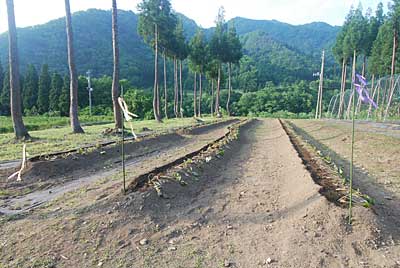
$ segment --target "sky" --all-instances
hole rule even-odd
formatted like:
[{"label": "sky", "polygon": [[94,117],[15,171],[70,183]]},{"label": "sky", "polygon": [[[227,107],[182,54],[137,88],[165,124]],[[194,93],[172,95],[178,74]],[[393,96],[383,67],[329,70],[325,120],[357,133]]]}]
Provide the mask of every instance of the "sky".
[{"label": "sky", "polygon": [[[298,25],[318,21],[322,21],[334,25],[341,25],[351,5],[357,6],[360,1],[364,8],[371,7],[374,11],[380,0],[270,0],[171,0],[171,4],[175,11],[179,12],[196,21],[197,24],[207,28],[213,26],[216,15],[220,6],[224,6],[227,20],[238,16],[253,19],[269,20],[273,19],[288,23]],[[64,0],[14,0],[17,27],[23,27],[46,23],[51,20],[65,16],[64,4]],[[72,12],[94,8],[109,10],[111,7],[111,0],[70,0],[71,8]],[[1,0],[0,5],[0,32],[7,31],[7,20],[5,0]],[[140,0],[118,0],[118,7],[119,9],[136,11],[136,7]],[[382,0],[385,7],[390,0]]]}]

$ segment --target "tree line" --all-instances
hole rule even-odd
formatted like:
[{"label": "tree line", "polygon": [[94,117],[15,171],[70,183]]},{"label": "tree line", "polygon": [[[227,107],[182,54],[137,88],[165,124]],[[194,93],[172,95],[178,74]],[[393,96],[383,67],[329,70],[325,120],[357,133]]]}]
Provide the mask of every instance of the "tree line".
[{"label": "tree line", "polygon": [[[353,81],[357,66],[361,68],[361,74],[364,76],[369,75],[373,87],[376,78],[389,75],[391,76],[390,83],[390,89],[388,95],[388,101],[387,110],[390,106],[395,89],[395,80],[394,76],[397,67],[400,62],[397,56],[400,25],[400,0],[392,0],[388,5],[388,11],[385,15],[382,2],[378,4],[374,13],[369,7],[364,14],[361,3],[356,9],[352,7],[349,12],[334,44],[333,51],[336,61],[340,63],[342,71],[341,74],[341,86],[338,112],[336,116],[339,118],[350,118],[350,104],[354,94],[350,95],[350,100],[346,108],[345,101],[346,80],[349,75],[348,67],[352,68],[350,77]],[[360,106],[360,102],[358,102],[358,107]]]},{"label": "tree line", "polygon": [[[190,70],[194,73],[193,106],[193,116],[201,116],[202,99],[203,89],[202,84],[204,76],[212,82],[211,113],[221,117],[220,106],[220,95],[223,63],[227,65],[228,75],[228,98],[226,104],[226,109],[229,116],[232,90],[231,76],[232,64],[238,64],[242,56],[241,45],[233,24],[228,26],[225,21],[223,7],[219,10],[214,33],[211,40],[206,40],[203,32],[199,30],[190,42],[186,41],[182,24],[178,19],[168,0],[144,0],[138,5],[139,15],[138,32],[153,49],[155,55],[154,62],[153,114],[155,119],[161,123],[160,92],[162,85],[159,80],[158,55],[163,57],[164,87],[164,117],[168,119],[168,103],[171,99],[168,95],[166,59],[173,61],[174,83],[173,104],[175,117],[184,116],[183,102],[182,65],[188,57]],[[30,139],[29,134],[23,123],[23,111],[41,114],[56,111],[65,116],[68,104],[70,121],[73,133],[84,133],[78,118],[79,96],[79,79],[76,68],[73,43],[73,33],[69,0],[65,0],[67,48],[68,56],[69,75],[63,78],[57,73],[50,75],[47,65],[43,65],[40,76],[31,64],[22,85],[19,70],[18,48],[13,0],[7,0],[9,47],[9,68],[5,73],[1,72],[1,78],[4,82],[0,96],[1,114],[11,114],[16,139]],[[113,75],[111,87],[111,97],[116,131],[122,128],[121,112],[117,99],[120,95],[119,46],[118,16],[117,1],[112,0],[112,31],[113,63]],[[69,84],[69,90],[67,94],[67,84]]]},{"label": "tree line", "polygon": [[229,116],[230,94],[232,89],[231,84],[231,68],[232,64],[238,64],[242,56],[242,47],[234,26],[226,24],[224,8],[220,8],[216,21],[216,28],[210,40],[207,40],[202,30],[198,30],[195,35],[189,43],[185,39],[182,22],[178,21],[177,17],[172,8],[169,0],[144,0],[138,5],[139,15],[138,31],[147,44],[151,46],[154,52],[154,76],[153,99],[153,106],[154,118],[161,123],[160,100],[160,85],[158,71],[158,57],[160,52],[163,59],[163,65],[164,79],[163,83],[164,91],[164,117],[168,119],[167,106],[168,106],[166,62],[167,58],[173,61],[174,69],[174,89],[173,100],[175,117],[183,116],[182,64],[187,57],[189,60],[189,66],[193,74],[193,116],[202,116],[201,103],[203,91],[202,83],[204,75],[211,83],[212,95],[211,113],[221,117],[220,108],[220,96],[222,72],[222,65],[226,63],[228,70],[228,99],[226,105],[226,109]]}]

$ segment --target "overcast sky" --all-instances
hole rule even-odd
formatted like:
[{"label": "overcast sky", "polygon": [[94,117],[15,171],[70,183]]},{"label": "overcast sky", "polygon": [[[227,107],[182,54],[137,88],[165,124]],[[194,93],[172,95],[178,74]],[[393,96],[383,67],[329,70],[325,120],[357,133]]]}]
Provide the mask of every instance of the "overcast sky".
[{"label": "overcast sky", "polygon": [[[326,22],[332,25],[341,25],[351,5],[357,6],[360,1],[364,8],[371,7],[374,11],[380,0],[271,0],[171,0],[172,5],[175,10],[193,19],[200,25],[204,27],[209,27],[213,25],[219,6],[225,6],[227,20],[238,16],[255,19],[274,19],[293,24],[303,24],[315,21],[321,21]],[[47,21],[64,16],[64,0],[14,0],[16,16],[17,27],[23,27],[46,23]],[[71,8],[73,12],[91,8],[110,9],[111,4],[111,0],[70,0],[71,4]],[[0,0],[0,32],[7,31],[7,22],[5,0]],[[120,9],[136,11],[136,7],[140,0],[118,0],[118,8]],[[382,0],[386,8],[389,0]]]}]

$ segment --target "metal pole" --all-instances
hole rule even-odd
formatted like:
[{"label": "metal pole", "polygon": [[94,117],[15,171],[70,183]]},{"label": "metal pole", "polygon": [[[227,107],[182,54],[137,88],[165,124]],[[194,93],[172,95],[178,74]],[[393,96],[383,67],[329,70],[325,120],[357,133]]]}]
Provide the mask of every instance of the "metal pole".
[{"label": "metal pole", "polygon": [[89,69],[87,72],[88,87],[87,90],[88,88],[89,98],[89,113],[91,117],[92,115],[92,92],[93,90],[91,86],[91,72]]},{"label": "metal pole", "polygon": [[91,117],[92,115],[92,95],[91,97],[92,93],[91,95],[92,92],[90,87],[89,89],[89,113]]},{"label": "metal pole", "polygon": [[[125,163],[125,150],[124,141],[125,137],[124,132],[124,116],[121,108],[122,129],[122,142],[121,146],[122,162],[123,180],[123,191],[125,195],[126,193],[126,180]],[[121,98],[123,98],[124,93],[124,89],[122,85],[121,87]]]}]

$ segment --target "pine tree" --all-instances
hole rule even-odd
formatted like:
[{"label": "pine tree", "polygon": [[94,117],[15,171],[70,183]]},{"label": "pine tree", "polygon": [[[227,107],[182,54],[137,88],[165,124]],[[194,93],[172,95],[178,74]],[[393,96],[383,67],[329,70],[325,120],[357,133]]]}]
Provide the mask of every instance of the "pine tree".
[{"label": "pine tree", "polygon": [[[183,25],[182,21],[179,21],[174,32],[175,40],[176,40],[177,52],[177,59],[179,62],[179,95],[178,93],[179,101],[179,109],[177,106],[177,109],[179,113],[181,118],[183,118],[183,90],[182,75],[182,71],[183,63],[188,56],[189,54],[189,47],[186,41],[186,39],[184,33]],[[178,66],[178,61],[177,64]]]},{"label": "pine tree", "polygon": [[39,113],[42,114],[47,113],[49,110],[49,94],[51,86],[51,78],[49,72],[49,68],[47,64],[44,64],[42,67],[40,76],[39,77],[39,86],[38,95],[37,108]]},{"label": "pine tree", "polygon": [[[196,105],[196,91],[194,93],[195,96],[194,101],[194,107],[198,106],[198,110],[194,109],[194,116],[198,116],[201,117],[201,109],[202,87],[202,76],[204,73],[205,68],[208,59],[207,54],[207,45],[204,34],[202,30],[198,30],[196,34],[192,39],[189,44],[190,50],[189,57],[191,64],[191,69],[194,71],[196,79],[196,73],[200,74],[199,75],[199,96],[198,105]],[[196,84],[197,82],[195,78],[194,83],[194,88],[196,89]]]},{"label": "pine tree", "polygon": [[243,55],[242,50],[242,46],[240,42],[239,38],[236,32],[236,29],[234,25],[230,25],[228,32],[227,43],[228,41],[228,92],[228,96],[226,106],[228,116],[230,116],[230,102],[232,87],[232,81],[231,77],[232,69],[232,64],[238,64]]},{"label": "pine tree", "polygon": [[24,109],[26,109],[30,110],[35,106],[37,105],[38,95],[38,75],[35,66],[31,64],[27,66],[27,71],[25,77],[25,82],[23,88],[23,105]]},{"label": "pine tree", "polygon": [[155,119],[159,122],[161,122],[160,107],[159,84],[158,83],[158,60],[159,46],[165,44],[165,41],[168,40],[168,35],[174,30],[171,17],[173,17],[171,5],[169,0],[143,0],[138,6],[139,13],[138,32],[144,39],[144,41],[154,48],[155,57],[154,60],[154,76],[153,99],[153,111]]},{"label": "pine tree", "polygon": [[65,75],[64,79],[63,80],[64,83],[63,84],[61,92],[59,99],[58,106],[58,110],[60,111],[60,115],[63,116],[67,116],[69,115],[70,99],[69,94],[70,96],[70,80],[68,75]]},{"label": "pine tree", "polygon": [[225,11],[223,7],[221,7],[218,12],[218,15],[216,21],[216,27],[213,35],[210,42],[210,51],[213,59],[217,60],[218,64],[218,68],[217,89],[215,103],[215,110],[217,117],[221,117],[220,108],[220,97],[222,69],[222,64],[229,62],[229,58],[228,51],[229,51],[227,34],[227,26],[225,20]]},{"label": "pine tree", "polygon": [[53,112],[60,111],[60,101],[64,82],[62,76],[56,72],[55,72],[52,77],[51,82],[51,88],[49,94],[49,111]]},{"label": "pine tree", "polygon": [[390,74],[391,69],[391,65],[393,45],[393,32],[390,23],[385,22],[379,29],[377,36],[373,44],[371,55],[369,62],[369,71],[374,74],[382,76]]}]

